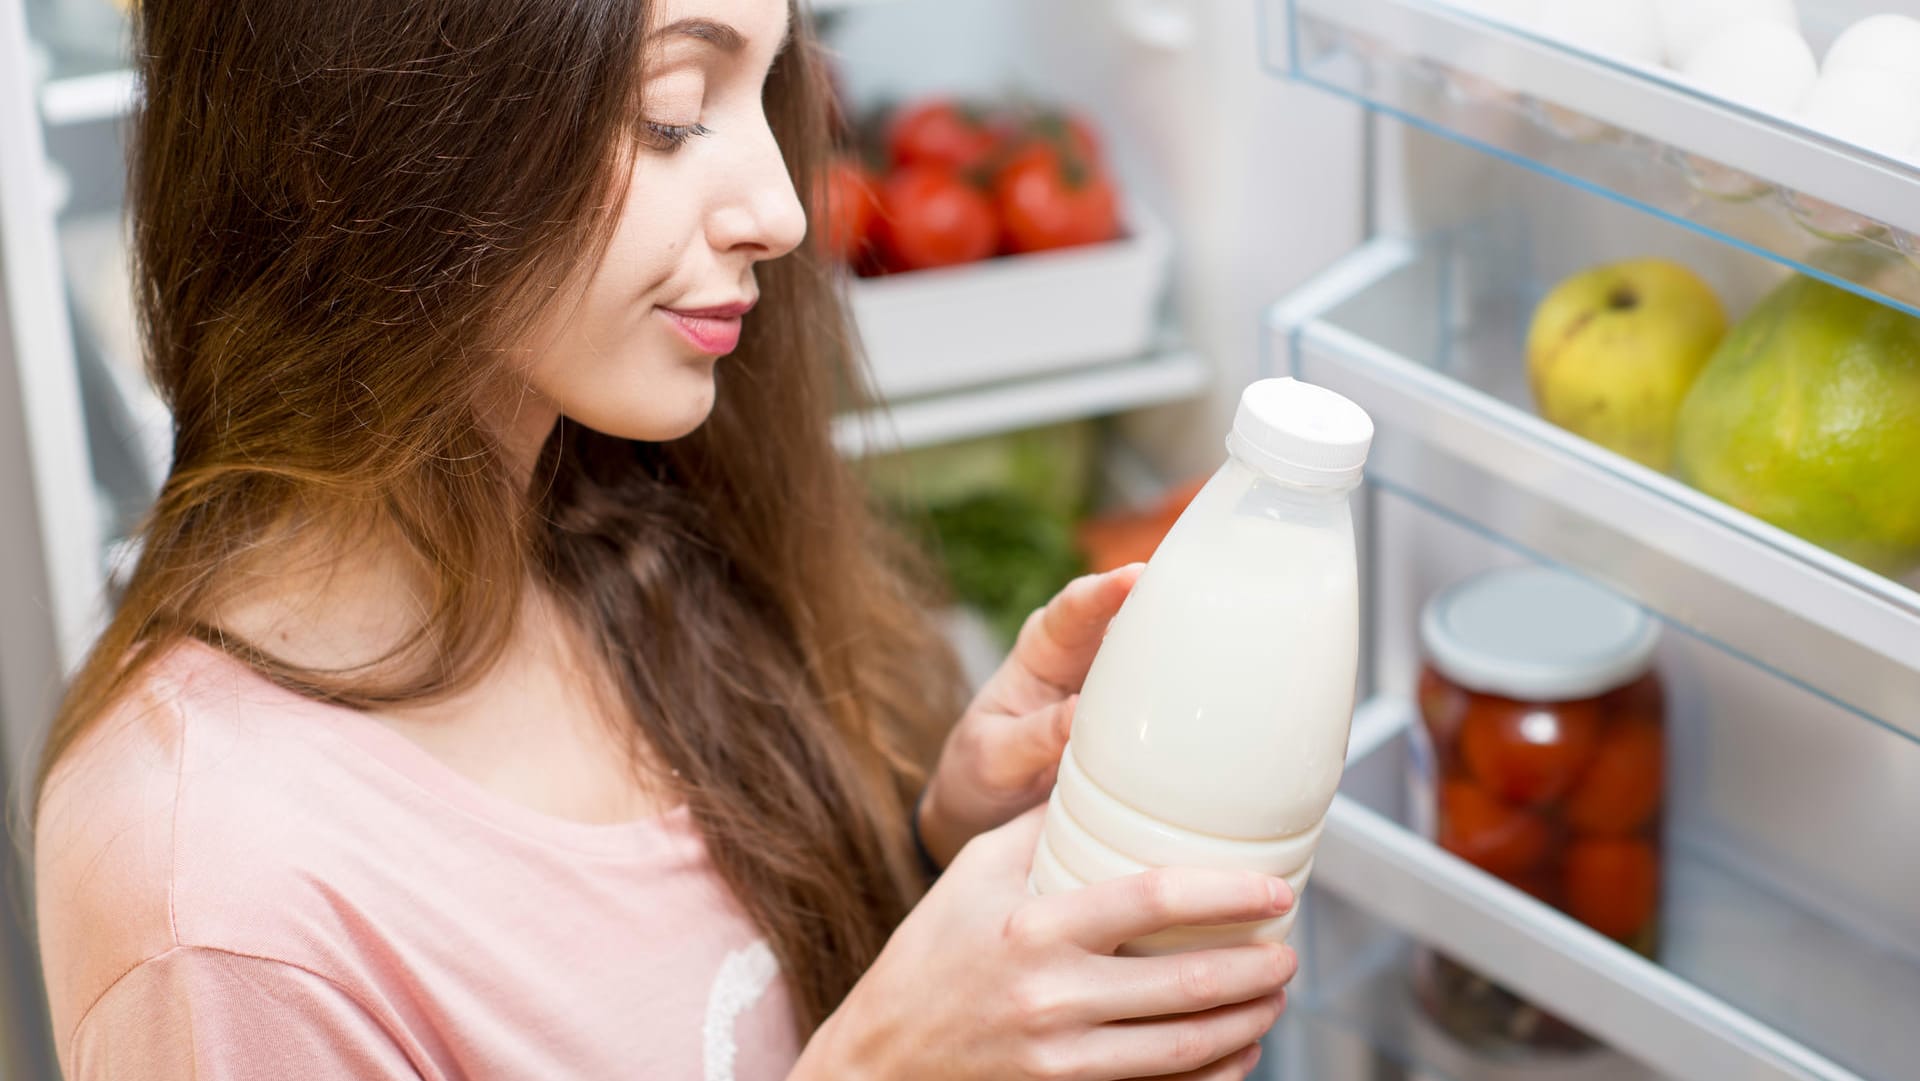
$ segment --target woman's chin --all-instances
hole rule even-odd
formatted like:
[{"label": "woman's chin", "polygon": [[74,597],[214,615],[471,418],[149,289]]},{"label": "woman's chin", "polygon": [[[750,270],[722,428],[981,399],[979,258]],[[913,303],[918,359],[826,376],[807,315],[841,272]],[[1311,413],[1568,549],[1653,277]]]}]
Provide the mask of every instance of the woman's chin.
[{"label": "woman's chin", "polygon": [[710,367],[705,374],[677,373],[671,378],[654,380],[649,393],[642,395],[609,395],[581,404],[582,408],[563,410],[570,420],[606,435],[642,442],[667,442],[690,435],[706,422],[714,406],[716,389]]}]

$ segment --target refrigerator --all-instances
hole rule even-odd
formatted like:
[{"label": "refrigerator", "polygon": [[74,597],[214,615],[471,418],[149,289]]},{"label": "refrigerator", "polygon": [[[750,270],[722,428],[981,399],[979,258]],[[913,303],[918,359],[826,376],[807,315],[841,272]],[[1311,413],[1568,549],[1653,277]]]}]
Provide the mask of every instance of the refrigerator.
[{"label": "refrigerator", "polygon": [[[1097,417],[1109,495],[1139,499],[1215,466],[1241,388],[1259,377],[1294,376],[1338,390],[1368,410],[1377,427],[1366,482],[1355,497],[1362,561],[1361,675],[1347,764],[1293,937],[1303,966],[1256,1077],[1294,1081],[1505,1078],[1886,1081],[1920,1075],[1920,843],[1920,581],[1871,571],[1543,420],[1530,395],[1525,356],[1529,316],[1556,283],[1594,264],[1656,256],[1685,264],[1708,282],[1736,320],[1790,274],[1802,273],[1908,313],[1920,313],[1920,167],[1709,93],[1666,70],[1503,21],[1490,5],[1413,0],[817,0],[811,7],[855,111],[926,97],[1033,97],[1091,117],[1130,209],[1165,237],[1166,283],[1153,295],[1151,339],[1118,356],[964,357],[836,431],[850,454],[933,446]],[[122,535],[164,469],[165,418],[139,384],[117,291],[118,125],[134,95],[105,0],[9,0],[0,10],[0,276],[0,576],[0,709],[8,777],[17,779],[67,665],[96,623]],[[1657,665],[1668,691],[1661,945],[1655,957],[1639,955],[1436,845],[1409,773],[1419,752],[1420,609],[1446,585],[1495,567],[1546,565],[1599,585],[1654,616],[1664,631]],[[1598,1046],[1575,1055],[1488,1055],[1446,1035],[1416,1001],[1414,971],[1435,950],[1577,1026]],[[23,909],[4,936],[7,1076],[51,1077]],[[1899,10],[1906,0],[1800,0],[1799,25],[1817,53],[1860,17]],[[853,303],[878,341],[887,297],[856,284]],[[976,667],[996,660],[991,638],[970,634]]]},{"label": "refrigerator", "polygon": [[[1909,312],[1917,310],[1910,226],[1920,224],[1920,175],[1910,163],[1719,98],[1675,74],[1502,21],[1490,5],[1418,0],[1089,0],[1085,2],[872,5],[848,13],[834,32],[856,95],[876,101],[932,92],[988,94],[1012,85],[1074,104],[1101,121],[1128,186],[1162,211],[1177,242],[1171,320],[1211,370],[1207,388],[1187,402],[1128,413],[1116,427],[1159,477],[1184,477],[1214,464],[1240,388],[1255,378],[1291,375],[1338,390],[1369,410],[1377,430],[1362,494],[1363,671],[1345,778],[1330,814],[1295,939],[1304,961],[1288,1017],[1270,1038],[1260,1076],[1275,1078],[1898,1078],[1919,1076],[1920,854],[1909,828],[1920,808],[1920,643],[1915,579],[1878,575],[1541,419],[1530,395],[1525,357],[1529,315],[1554,284],[1591,265],[1661,256],[1705,278],[1736,320],[1790,274],[1803,273]],[[1656,616],[1664,631],[1657,667],[1668,689],[1663,928],[1657,959],[1644,958],[1437,847],[1408,778],[1418,716],[1419,612],[1437,591],[1481,570],[1525,564],[1554,567],[1605,587]],[[1426,950],[1439,950],[1583,1029],[1606,1047],[1585,1056],[1502,1056],[1472,1051],[1440,1031],[1415,1002],[1411,973]],[[1904,5],[1834,0],[1798,5],[1801,28],[1817,56],[1854,21]]]}]

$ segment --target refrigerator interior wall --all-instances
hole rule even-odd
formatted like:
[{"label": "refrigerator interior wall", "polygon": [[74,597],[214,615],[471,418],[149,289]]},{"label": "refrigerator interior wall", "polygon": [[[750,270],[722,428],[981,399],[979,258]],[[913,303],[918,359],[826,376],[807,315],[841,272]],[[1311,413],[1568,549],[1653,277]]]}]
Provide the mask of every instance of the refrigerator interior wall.
[{"label": "refrigerator interior wall", "polygon": [[1214,364],[1214,387],[1203,399],[1129,415],[1122,427],[1165,477],[1182,477],[1215,467],[1240,388],[1260,374],[1261,310],[1362,240],[1365,204],[1364,116],[1355,106],[1269,76],[1259,65],[1256,5],[1172,0],[977,0],[963,5],[935,0],[895,0],[848,10],[836,17],[828,42],[851,60],[843,66],[849,96],[860,106],[927,93],[996,94],[1020,90],[1081,109],[1097,122],[1125,190],[1159,212],[1176,240],[1173,317],[1190,348]]}]

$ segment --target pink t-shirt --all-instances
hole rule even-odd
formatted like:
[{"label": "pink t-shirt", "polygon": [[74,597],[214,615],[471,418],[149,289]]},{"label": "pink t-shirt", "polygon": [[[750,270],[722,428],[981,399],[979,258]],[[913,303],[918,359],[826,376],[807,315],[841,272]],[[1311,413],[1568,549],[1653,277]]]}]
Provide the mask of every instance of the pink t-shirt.
[{"label": "pink t-shirt", "polygon": [[157,661],[134,694],[63,759],[44,799],[36,837],[40,941],[59,1056],[70,1081],[105,1079],[684,1079],[758,1081],[784,1077],[798,1055],[798,1038],[775,957],[713,870],[684,808],[647,822],[603,826],[557,820],[490,794],[375,720],[284,691],[212,648],[188,643]]}]

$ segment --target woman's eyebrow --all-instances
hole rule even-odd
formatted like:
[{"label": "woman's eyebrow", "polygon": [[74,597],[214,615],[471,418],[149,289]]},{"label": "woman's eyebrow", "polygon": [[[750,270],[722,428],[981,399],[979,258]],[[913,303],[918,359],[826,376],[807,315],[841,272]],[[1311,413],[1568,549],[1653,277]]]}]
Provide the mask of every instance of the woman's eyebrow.
[{"label": "woman's eyebrow", "polygon": [[[710,44],[725,53],[737,53],[746,47],[746,37],[732,26],[706,18],[686,18],[663,26],[648,35],[650,41],[676,37],[686,37]],[[774,54],[783,52],[792,35],[792,27],[790,21]]]},{"label": "woman's eyebrow", "polygon": [[676,21],[659,28],[648,35],[650,39],[662,39],[676,37],[688,37],[711,44],[723,51],[731,53],[740,51],[745,45],[745,37],[731,26],[703,18],[690,18]]}]

